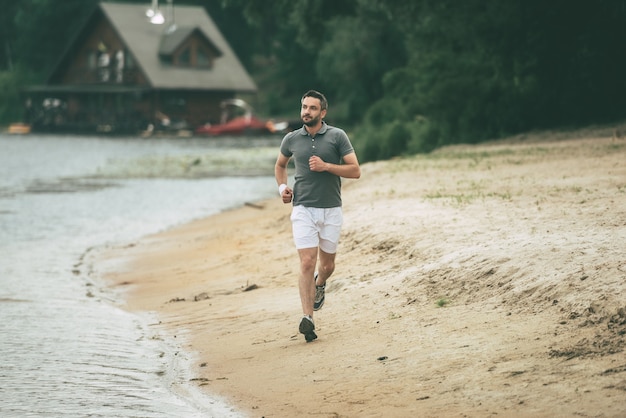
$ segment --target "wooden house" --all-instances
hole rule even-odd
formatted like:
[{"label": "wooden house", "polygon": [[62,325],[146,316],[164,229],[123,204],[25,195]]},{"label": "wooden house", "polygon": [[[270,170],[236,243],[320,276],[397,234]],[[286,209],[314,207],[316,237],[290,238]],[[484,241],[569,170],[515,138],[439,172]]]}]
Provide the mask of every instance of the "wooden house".
[{"label": "wooden house", "polygon": [[160,9],[165,19],[162,24],[152,24],[146,13],[150,5],[102,2],[95,9],[76,36],[69,44],[44,85],[30,87],[27,92],[30,120],[34,130],[55,129],[65,131],[136,132],[150,126],[173,126],[186,127],[191,130],[207,122],[219,122],[221,113],[220,102],[238,95],[257,92],[255,84],[211,18],[202,7],[169,4]]}]

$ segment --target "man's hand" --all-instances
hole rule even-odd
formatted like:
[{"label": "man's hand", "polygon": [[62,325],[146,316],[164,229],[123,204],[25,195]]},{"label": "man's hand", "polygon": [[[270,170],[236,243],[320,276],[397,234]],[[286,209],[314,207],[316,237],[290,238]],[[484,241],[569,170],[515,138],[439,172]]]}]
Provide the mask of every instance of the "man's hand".
[{"label": "man's hand", "polygon": [[291,203],[293,196],[293,192],[291,188],[287,187],[284,190],[281,195],[283,203],[286,204]]},{"label": "man's hand", "polygon": [[311,156],[309,160],[309,164],[310,170],[316,172],[320,172],[327,171],[328,169],[328,165],[318,156]]}]

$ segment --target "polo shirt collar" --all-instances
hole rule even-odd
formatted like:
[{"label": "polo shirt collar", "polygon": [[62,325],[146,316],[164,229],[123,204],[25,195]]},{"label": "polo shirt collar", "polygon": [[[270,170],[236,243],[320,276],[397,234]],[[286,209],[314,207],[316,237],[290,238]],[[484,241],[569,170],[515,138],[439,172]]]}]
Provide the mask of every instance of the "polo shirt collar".
[{"label": "polo shirt collar", "polygon": [[[319,135],[325,134],[328,128],[328,126],[325,121],[322,121],[322,126],[318,132],[317,131],[316,136]],[[301,135],[309,135],[307,130],[306,129],[304,124],[302,127]]]}]

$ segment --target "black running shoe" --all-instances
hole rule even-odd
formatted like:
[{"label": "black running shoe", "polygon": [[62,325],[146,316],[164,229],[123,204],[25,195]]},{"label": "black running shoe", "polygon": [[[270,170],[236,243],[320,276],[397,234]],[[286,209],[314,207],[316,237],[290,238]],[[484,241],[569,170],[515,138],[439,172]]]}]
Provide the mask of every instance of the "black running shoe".
[{"label": "black running shoe", "polygon": [[[316,290],[314,304],[314,308],[313,306],[314,311],[317,311],[321,309],[324,303],[325,299],[325,284],[321,286],[316,286]],[[318,277],[318,273],[315,273],[314,279],[316,283]]]},{"label": "black running shoe", "polygon": [[305,314],[302,319],[299,326],[299,332],[304,334],[306,342],[310,342],[316,339],[317,337],[316,333],[314,332],[315,326],[311,317]]},{"label": "black running shoe", "polygon": [[316,290],[314,306],[314,311],[316,311],[320,310],[323,306],[325,299],[325,285],[321,286],[316,286]]}]

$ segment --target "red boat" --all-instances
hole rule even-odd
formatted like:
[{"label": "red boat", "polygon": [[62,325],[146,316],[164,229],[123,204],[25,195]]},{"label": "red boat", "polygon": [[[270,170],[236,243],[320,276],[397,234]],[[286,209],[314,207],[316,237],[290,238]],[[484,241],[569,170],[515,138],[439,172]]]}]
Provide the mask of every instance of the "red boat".
[{"label": "red boat", "polygon": [[[214,125],[208,123],[195,129],[195,134],[206,135],[236,135],[249,134],[253,135],[264,134],[279,133],[285,130],[288,124],[286,122],[276,123],[270,120],[265,121],[258,118],[252,114],[252,109],[245,101],[238,99],[232,99],[221,102],[222,112],[221,123]],[[229,111],[229,106],[234,106],[243,110],[245,114],[232,117]]]}]

